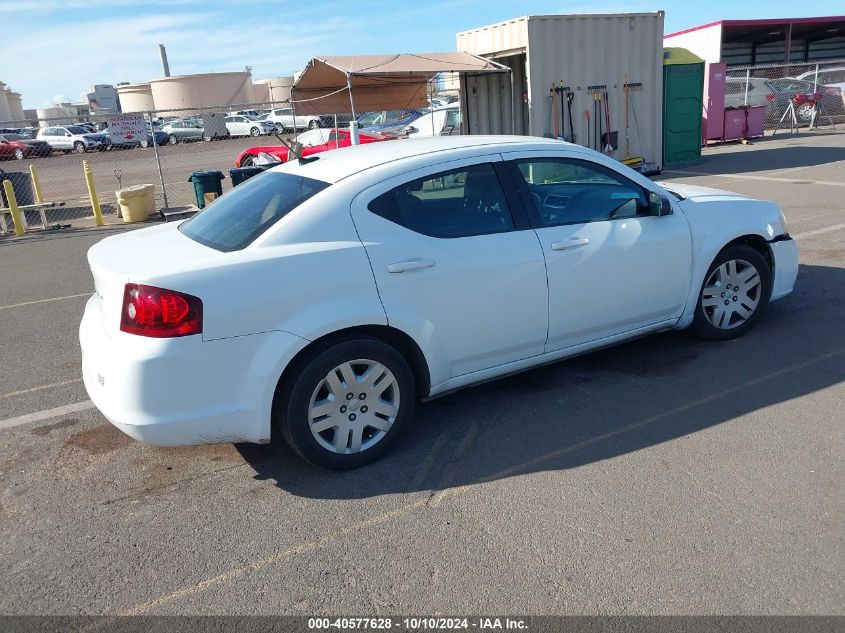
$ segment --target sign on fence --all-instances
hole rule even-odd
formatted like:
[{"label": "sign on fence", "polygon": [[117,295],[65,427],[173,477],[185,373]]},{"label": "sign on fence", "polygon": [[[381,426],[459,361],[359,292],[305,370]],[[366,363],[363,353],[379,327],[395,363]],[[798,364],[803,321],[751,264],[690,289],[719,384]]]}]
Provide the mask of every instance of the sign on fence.
[{"label": "sign on fence", "polygon": [[108,128],[112,144],[122,144],[139,142],[147,138],[148,134],[145,120],[143,114],[126,114],[108,118]]}]

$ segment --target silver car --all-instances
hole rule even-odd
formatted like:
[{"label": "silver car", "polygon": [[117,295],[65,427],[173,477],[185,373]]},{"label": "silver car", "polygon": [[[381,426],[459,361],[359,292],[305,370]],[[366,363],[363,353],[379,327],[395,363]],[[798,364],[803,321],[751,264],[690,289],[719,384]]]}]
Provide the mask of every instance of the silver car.
[{"label": "silver car", "polygon": [[40,129],[36,138],[49,144],[55,150],[80,153],[95,149],[102,151],[109,147],[110,142],[107,136],[99,133],[92,133],[80,126],[71,125],[69,126],[54,126]]}]

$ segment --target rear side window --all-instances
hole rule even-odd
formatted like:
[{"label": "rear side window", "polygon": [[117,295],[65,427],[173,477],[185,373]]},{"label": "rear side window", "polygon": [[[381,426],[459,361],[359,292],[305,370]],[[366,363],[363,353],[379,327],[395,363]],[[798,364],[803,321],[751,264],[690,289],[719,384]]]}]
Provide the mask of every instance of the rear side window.
[{"label": "rear side window", "polygon": [[243,249],[296,207],[329,186],[329,183],[286,173],[268,172],[249,179],[211,204],[204,210],[180,225],[179,230],[188,237],[200,243],[220,251],[228,252]]},{"label": "rear side window", "polygon": [[493,166],[489,164],[481,164],[465,168],[444,172],[406,183],[387,192],[374,199],[368,206],[370,211],[390,221],[423,235],[441,238],[454,238],[503,232],[513,230],[514,225],[505,195]]}]

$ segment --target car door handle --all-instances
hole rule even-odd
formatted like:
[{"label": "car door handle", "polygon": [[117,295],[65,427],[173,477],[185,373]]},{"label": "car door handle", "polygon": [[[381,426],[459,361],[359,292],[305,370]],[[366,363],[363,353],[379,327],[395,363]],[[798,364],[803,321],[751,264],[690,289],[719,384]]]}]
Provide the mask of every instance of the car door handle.
[{"label": "car door handle", "polygon": [[401,273],[414,270],[433,267],[435,265],[435,261],[431,259],[415,259],[417,258],[394,263],[388,265],[387,269],[389,273]]},{"label": "car door handle", "polygon": [[589,243],[589,238],[572,238],[565,241],[551,243],[551,249],[555,251],[561,251],[574,248],[585,245]]}]

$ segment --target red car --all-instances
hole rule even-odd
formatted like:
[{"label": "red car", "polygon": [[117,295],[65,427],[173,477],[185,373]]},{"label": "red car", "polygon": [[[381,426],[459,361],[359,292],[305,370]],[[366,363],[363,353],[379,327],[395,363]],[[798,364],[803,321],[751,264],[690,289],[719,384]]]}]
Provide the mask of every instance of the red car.
[{"label": "red car", "polygon": [[34,156],[49,156],[52,152],[52,148],[46,143],[42,141],[27,139],[21,135],[9,133],[0,135],[0,159],[12,158],[20,160]]},{"label": "red car", "polygon": [[[299,134],[298,138],[304,145],[302,155],[306,156],[341,147],[351,146],[350,131],[342,129],[318,129]],[[261,146],[249,148],[240,154],[235,163],[235,167],[242,167],[251,166],[259,153],[265,153],[278,158],[283,162],[287,161],[289,149],[283,145]],[[360,133],[359,138],[361,144],[387,140],[391,137]]]}]

